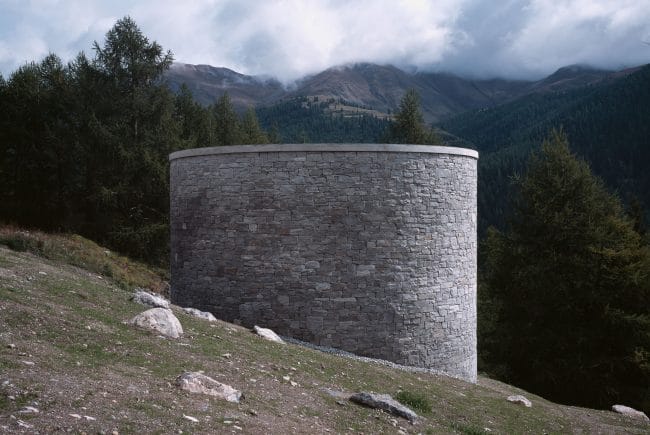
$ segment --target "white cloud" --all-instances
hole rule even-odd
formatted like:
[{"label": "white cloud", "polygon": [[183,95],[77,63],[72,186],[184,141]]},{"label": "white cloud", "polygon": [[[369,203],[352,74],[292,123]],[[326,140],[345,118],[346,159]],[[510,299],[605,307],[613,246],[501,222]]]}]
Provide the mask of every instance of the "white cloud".
[{"label": "white cloud", "polygon": [[269,74],[288,80],[338,64],[364,61],[458,72],[481,77],[503,75],[514,77],[540,76],[566,64],[585,63],[614,68],[650,62],[650,47],[641,42],[650,40],[650,0],[499,0],[296,0],[197,0],[189,2],[166,0],[115,1],[50,0],[34,1],[0,0],[0,71],[5,75],[27,61],[38,60],[51,51],[69,61],[80,49],[90,53],[93,40],[101,41],[116,19],[128,15],[132,16],[147,36],[173,51],[178,61],[229,67],[248,74]]}]

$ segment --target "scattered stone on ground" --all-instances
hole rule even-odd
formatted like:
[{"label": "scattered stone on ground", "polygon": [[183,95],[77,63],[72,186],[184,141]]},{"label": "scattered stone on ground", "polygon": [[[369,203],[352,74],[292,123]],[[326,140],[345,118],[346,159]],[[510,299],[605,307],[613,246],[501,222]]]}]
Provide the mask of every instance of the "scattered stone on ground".
[{"label": "scattered stone on ground", "polygon": [[254,327],[254,331],[260,336],[266,339],[267,340],[280,343],[284,343],[284,341],[273,331],[271,329],[259,327],[260,326],[255,325]]},{"label": "scattered stone on ground", "polygon": [[15,347],[15,344],[11,343],[9,344],[7,344],[7,348],[11,349],[15,349],[16,345]]},{"label": "scattered stone on ground", "polygon": [[225,400],[229,402],[238,403],[242,396],[241,392],[228,385],[219,382],[199,372],[185,372],[176,379],[176,384],[183,390],[193,393],[199,393],[214,396]]},{"label": "scattered stone on ground", "polygon": [[162,308],[169,309],[170,305],[169,301],[159,295],[154,294],[145,290],[141,288],[136,288],[132,300],[137,303],[154,308]]},{"label": "scattered stone on ground", "polygon": [[333,390],[328,388],[323,388],[322,391],[323,391],[330,396],[335,398],[338,399],[349,400],[352,395],[351,393],[347,393],[342,391]]},{"label": "scattered stone on ground", "polygon": [[383,410],[392,414],[406,419],[413,423],[417,418],[417,414],[409,408],[394,400],[390,395],[365,392],[360,392],[350,396],[349,401],[373,408]]},{"label": "scattered stone on ground", "polygon": [[128,322],[139,327],[155,331],[167,337],[174,338],[179,338],[183,331],[182,326],[171,310],[162,308],[152,308],[139,314]]},{"label": "scattered stone on ground", "polygon": [[196,418],[192,416],[187,415],[183,415],[183,419],[184,418],[190,421],[196,423],[200,421]]},{"label": "scattered stone on ground", "polygon": [[32,406],[25,406],[18,411],[18,413],[27,414],[34,414],[39,413],[39,410],[36,408]]},{"label": "scattered stone on ground", "polygon": [[17,421],[17,425],[20,427],[27,429],[30,429],[34,427],[34,426],[23,421],[19,419]]},{"label": "scattered stone on ground", "polygon": [[217,321],[216,317],[211,313],[209,312],[201,311],[195,308],[187,307],[182,309],[184,310],[183,311],[188,314],[192,316],[206,320],[210,322],[212,322]]},{"label": "scattered stone on ground", "polygon": [[532,407],[532,403],[525,397],[521,395],[509,395],[506,400],[512,403],[520,404],[525,406],[529,408]]},{"label": "scattered stone on ground", "polygon": [[650,421],[647,415],[643,412],[627,406],[623,405],[612,405],[612,411],[616,412],[623,415],[648,421]]}]

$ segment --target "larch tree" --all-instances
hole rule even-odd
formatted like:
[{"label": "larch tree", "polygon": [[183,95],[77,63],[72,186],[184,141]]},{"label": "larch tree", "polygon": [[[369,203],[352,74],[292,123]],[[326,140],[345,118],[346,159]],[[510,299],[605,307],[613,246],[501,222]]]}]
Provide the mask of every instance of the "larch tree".
[{"label": "larch tree", "polygon": [[570,153],[566,136],[560,131],[553,131],[538,154],[533,155],[524,176],[515,181],[519,190],[508,231],[501,233],[491,228],[486,243],[486,270],[483,300],[488,302],[495,316],[486,335],[479,333],[490,359],[505,365],[507,381],[551,399],[573,404],[604,407],[620,401],[650,411],[650,252],[624,211],[618,198],[607,191],[601,180],[593,175],[588,165]]}]

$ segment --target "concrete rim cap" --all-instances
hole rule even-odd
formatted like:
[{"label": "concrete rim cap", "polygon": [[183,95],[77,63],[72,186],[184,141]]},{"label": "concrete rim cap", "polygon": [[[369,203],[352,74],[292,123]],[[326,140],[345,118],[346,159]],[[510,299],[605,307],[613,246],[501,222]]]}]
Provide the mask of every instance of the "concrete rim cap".
[{"label": "concrete rim cap", "polygon": [[169,157],[170,161],[183,158],[199,156],[226,154],[249,153],[288,152],[388,152],[411,153],[422,153],[456,155],[465,156],[478,159],[479,155],[477,151],[465,148],[433,145],[391,144],[363,144],[322,143],[318,144],[274,144],[252,145],[238,145],[197,148],[178,151],[171,153]]}]

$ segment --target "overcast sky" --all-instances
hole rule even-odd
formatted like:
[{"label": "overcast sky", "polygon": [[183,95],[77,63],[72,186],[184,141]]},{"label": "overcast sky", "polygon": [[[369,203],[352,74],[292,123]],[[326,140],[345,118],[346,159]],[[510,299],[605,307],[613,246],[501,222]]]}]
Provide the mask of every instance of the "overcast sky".
[{"label": "overcast sky", "polygon": [[480,77],[538,78],[568,64],[583,64],[616,69],[650,62],[650,0],[187,0],[114,0],[102,1],[80,0],[0,0],[0,72],[6,77],[19,66],[31,60],[39,60],[49,52],[54,52],[67,61],[83,50],[90,54],[93,40],[103,42],[104,36],[117,19],[130,14],[148,38],[171,50],[178,62],[223,66],[248,74],[272,75],[286,81],[336,65],[357,62],[391,63],[426,70],[455,72],[462,75]]}]

